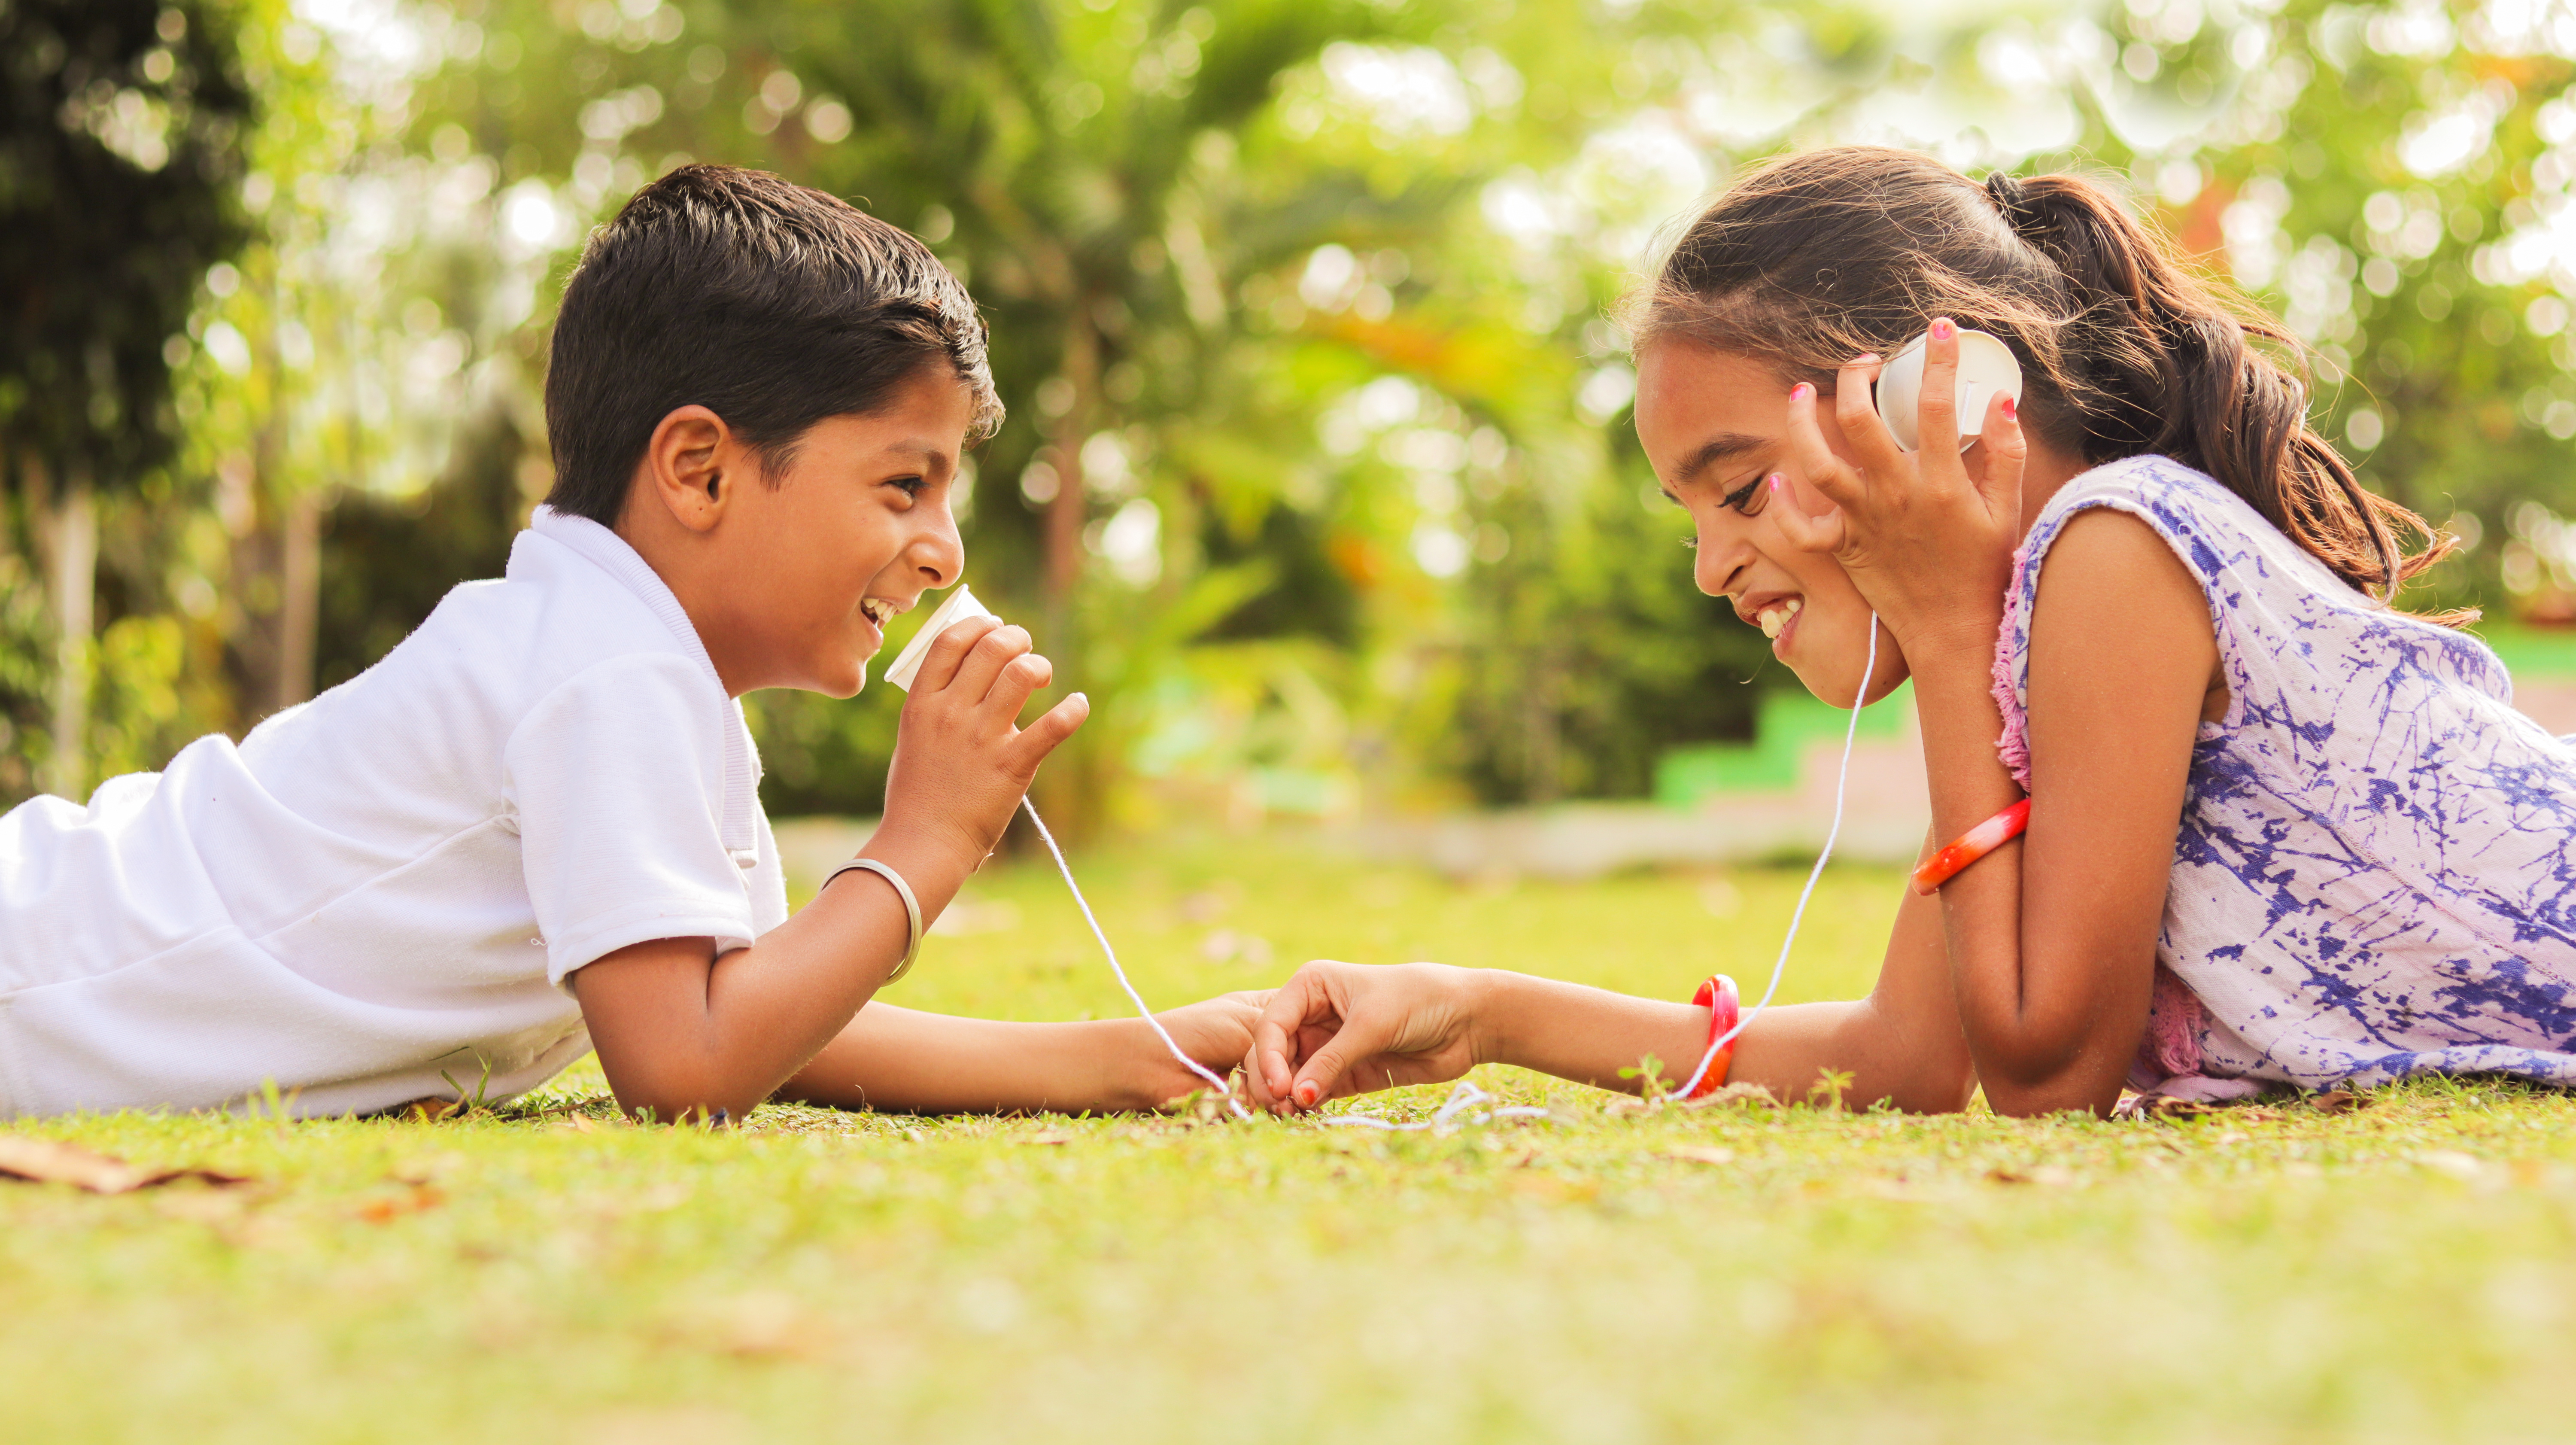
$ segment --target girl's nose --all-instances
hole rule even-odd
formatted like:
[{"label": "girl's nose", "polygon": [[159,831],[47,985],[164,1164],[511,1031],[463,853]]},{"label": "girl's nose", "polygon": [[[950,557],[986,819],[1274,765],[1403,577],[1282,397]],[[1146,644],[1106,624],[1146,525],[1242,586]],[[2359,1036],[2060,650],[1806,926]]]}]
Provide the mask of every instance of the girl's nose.
[{"label": "girl's nose", "polygon": [[1703,524],[1697,529],[1694,557],[1694,580],[1699,590],[1710,596],[1726,596],[1734,590],[1738,579],[1752,561],[1752,550],[1747,539],[1740,536],[1729,537],[1721,530]]}]

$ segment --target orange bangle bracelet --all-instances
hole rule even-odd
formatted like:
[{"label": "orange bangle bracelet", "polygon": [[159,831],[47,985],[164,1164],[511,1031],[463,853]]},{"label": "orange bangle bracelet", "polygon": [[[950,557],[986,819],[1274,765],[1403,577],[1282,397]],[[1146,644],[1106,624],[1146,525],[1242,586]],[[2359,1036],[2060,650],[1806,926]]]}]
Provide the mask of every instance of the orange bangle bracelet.
[{"label": "orange bangle bracelet", "polygon": [[2026,829],[2031,803],[2026,797],[1962,834],[1959,838],[1935,853],[1912,874],[1912,887],[1917,894],[1930,896],[1950,879]]},{"label": "orange bangle bracelet", "polygon": [[[1714,975],[1700,986],[1692,1000],[1693,1005],[1711,1008],[1711,1016],[1705,1049],[1734,1027],[1740,1016],[1740,995],[1735,981],[1729,975]],[[1714,1093],[1726,1084],[1731,1069],[1732,1043],[1711,1060],[1699,1085],[1688,1097],[1699,1098]]]}]

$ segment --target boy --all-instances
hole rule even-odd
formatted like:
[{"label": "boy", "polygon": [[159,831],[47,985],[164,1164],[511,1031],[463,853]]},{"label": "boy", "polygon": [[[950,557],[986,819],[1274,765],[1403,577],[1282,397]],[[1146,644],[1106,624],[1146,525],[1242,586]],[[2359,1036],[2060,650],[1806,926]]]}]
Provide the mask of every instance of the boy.
[{"label": "boy", "polygon": [[[1038,765],[1087,715],[1077,694],[1021,731],[1014,719],[1051,672],[1022,630],[985,621],[955,626],[931,648],[905,707],[883,824],[852,869],[791,919],[738,695],[761,686],[855,694],[888,618],[959,579],[964,556],[948,503],[963,448],[999,424],[981,323],[966,292],[915,239],[837,200],[760,173],[690,165],[645,188],[589,244],[556,321],[545,401],[558,480],[499,581],[460,585],[413,635],[367,673],[230,741],[192,743],[164,772],[111,779],[87,806],[38,797],[0,819],[0,1115],[238,1102],[273,1080],[305,1114],[367,1113],[464,1086],[515,1096],[594,1047],[623,1108],[665,1119],[742,1114],[775,1092],[818,1103],[922,1110],[1152,1107],[1194,1085],[1142,1021],[1005,1025],[867,1005],[1000,834]],[[1236,996],[1165,1016],[1184,1049],[1220,1070],[1246,1055],[1254,1003]]]}]

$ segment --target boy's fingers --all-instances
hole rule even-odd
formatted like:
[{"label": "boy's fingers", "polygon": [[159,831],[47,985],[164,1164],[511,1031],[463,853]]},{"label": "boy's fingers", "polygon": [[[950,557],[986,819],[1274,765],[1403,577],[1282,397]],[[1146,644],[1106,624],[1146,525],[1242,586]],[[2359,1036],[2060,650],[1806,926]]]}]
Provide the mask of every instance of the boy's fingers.
[{"label": "boy's fingers", "polygon": [[962,620],[945,629],[929,648],[916,674],[911,692],[915,696],[936,692],[950,684],[966,656],[987,635],[1003,625],[997,618],[979,617]]},{"label": "boy's fingers", "polygon": [[1011,744],[1013,765],[1022,775],[1033,775],[1038,765],[1080,727],[1088,717],[1089,705],[1086,694],[1076,693],[1068,696],[1020,732]]},{"label": "boy's fingers", "polygon": [[955,676],[947,686],[970,704],[982,702],[992,691],[995,681],[1010,663],[1031,651],[1034,643],[1026,629],[1004,623],[988,631],[975,643],[955,669]]},{"label": "boy's fingers", "polygon": [[[1959,348],[1956,324],[1946,317],[1934,319],[1930,329],[1918,403],[1918,439],[1925,458],[1954,458],[1959,452],[1956,403]],[[1941,473],[1929,467],[1923,469],[1927,482]]]}]

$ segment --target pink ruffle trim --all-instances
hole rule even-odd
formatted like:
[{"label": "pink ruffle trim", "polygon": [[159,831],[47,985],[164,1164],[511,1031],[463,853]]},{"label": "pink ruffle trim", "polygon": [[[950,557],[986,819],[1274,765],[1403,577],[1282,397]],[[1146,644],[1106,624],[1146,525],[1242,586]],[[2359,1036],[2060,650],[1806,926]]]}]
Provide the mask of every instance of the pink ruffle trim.
[{"label": "pink ruffle trim", "polygon": [[2003,625],[1998,631],[1990,686],[2004,726],[1996,745],[1998,756],[2026,794],[2032,789],[2026,714],[2015,684],[2016,660],[2014,614],[2019,608],[2031,555],[2028,539],[2016,550]]},{"label": "pink ruffle trim", "polygon": [[2138,1064],[2152,1070],[2159,1081],[2199,1074],[2203,1061],[2200,1039],[2209,1018],[2200,1000],[2179,977],[2160,963],[2156,967],[2147,1029],[2142,1039]]}]

